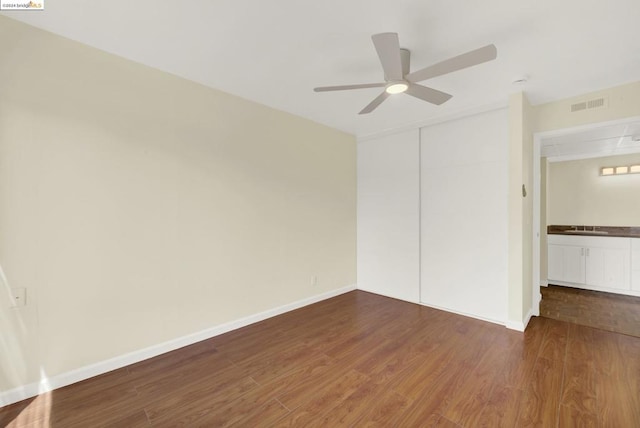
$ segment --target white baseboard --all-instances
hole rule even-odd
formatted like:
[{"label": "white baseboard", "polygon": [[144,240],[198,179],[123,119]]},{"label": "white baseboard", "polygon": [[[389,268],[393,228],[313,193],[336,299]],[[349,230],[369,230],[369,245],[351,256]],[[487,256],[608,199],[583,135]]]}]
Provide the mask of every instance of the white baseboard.
[{"label": "white baseboard", "polygon": [[640,291],[636,290],[624,289],[610,288],[606,287],[592,286],[585,284],[574,283],[561,281],[553,280],[553,285],[574,288],[584,289],[586,290],[597,291],[616,294],[633,296],[640,297]]},{"label": "white baseboard", "polygon": [[430,304],[422,302],[419,302],[418,304],[440,310],[471,318],[500,325],[505,325],[505,322],[503,321],[482,317],[471,313],[468,313],[448,308]]},{"label": "white baseboard", "polygon": [[15,403],[34,396],[84,380],[178,349],[260,321],[315,303],[352,291],[356,289],[356,284],[348,286],[320,294],[226,323],[149,347],[83,367],[29,384],[5,391],[0,392],[0,407]]},{"label": "white baseboard", "polygon": [[525,317],[526,318],[522,321],[514,321],[508,320],[505,326],[509,329],[515,330],[517,331],[524,332],[530,320],[533,315],[533,312],[531,308]]},{"label": "white baseboard", "polygon": [[[531,316],[539,316],[540,314],[540,306],[542,299],[542,295],[539,291],[534,297],[534,301],[532,302],[532,306],[529,313],[529,320]],[[528,324],[528,319],[527,322]]]},{"label": "white baseboard", "polygon": [[540,282],[540,286],[544,287],[548,287],[549,283],[548,280],[541,280]]},{"label": "white baseboard", "polygon": [[393,299],[416,304],[420,304],[421,303],[417,300],[411,300],[406,298],[400,297],[385,293],[383,293],[377,290],[372,290],[359,286],[358,285],[358,290],[384,297],[390,298]]}]

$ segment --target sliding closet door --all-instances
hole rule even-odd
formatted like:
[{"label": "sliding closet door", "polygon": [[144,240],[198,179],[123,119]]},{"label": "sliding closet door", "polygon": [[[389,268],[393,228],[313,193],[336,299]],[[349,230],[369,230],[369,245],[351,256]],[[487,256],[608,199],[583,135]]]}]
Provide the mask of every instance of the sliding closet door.
[{"label": "sliding closet door", "polygon": [[421,129],[421,301],[427,305],[502,323],[507,319],[507,269],[508,247],[507,233],[508,213],[508,145],[507,110],[497,110]]},{"label": "sliding closet door", "polygon": [[413,302],[419,302],[419,160],[419,130],[409,131],[358,143],[358,171],[357,264],[358,288],[391,297]]}]

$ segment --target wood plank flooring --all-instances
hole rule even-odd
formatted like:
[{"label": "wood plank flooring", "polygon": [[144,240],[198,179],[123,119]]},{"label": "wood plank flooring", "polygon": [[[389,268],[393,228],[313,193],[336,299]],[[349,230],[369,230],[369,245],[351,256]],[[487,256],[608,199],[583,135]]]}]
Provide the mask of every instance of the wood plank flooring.
[{"label": "wood plank flooring", "polygon": [[631,296],[559,286],[551,285],[547,287],[540,287],[543,298],[540,307],[540,313],[543,317],[560,320],[619,333],[640,337],[640,297]]},{"label": "wood plank flooring", "polygon": [[541,317],[532,319],[524,335],[497,325],[359,291],[354,291],[155,358],[0,409],[0,427],[223,427],[351,427],[640,427],[640,339]]}]

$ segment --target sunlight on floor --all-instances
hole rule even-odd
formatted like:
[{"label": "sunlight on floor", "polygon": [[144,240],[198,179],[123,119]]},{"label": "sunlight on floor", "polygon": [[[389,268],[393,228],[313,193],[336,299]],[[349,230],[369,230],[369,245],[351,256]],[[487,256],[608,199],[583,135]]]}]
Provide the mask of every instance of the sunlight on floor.
[{"label": "sunlight on floor", "polygon": [[7,426],[11,428],[32,428],[49,427],[51,420],[51,408],[53,401],[53,396],[54,392],[48,392],[38,396],[25,407]]}]

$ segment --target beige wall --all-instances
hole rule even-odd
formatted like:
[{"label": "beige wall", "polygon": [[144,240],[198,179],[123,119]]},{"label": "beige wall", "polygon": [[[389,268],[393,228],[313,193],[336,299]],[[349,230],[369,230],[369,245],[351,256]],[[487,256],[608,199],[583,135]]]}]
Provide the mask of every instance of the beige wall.
[{"label": "beige wall", "polygon": [[[509,274],[508,321],[515,327],[525,321],[532,305],[532,227],[533,221],[532,200],[533,188],[532,109],[524,93],[520,92],[511,95],[509,99],[509,250]],[[523,196],[522,188],[524,184],[527,194]]]},{"label": "beige wall", "polygon": [[[0,391],[39,380],[42,374],[52,376],[315,295],[356,283],[356,145],[353,137],[318,124],[216,91],[0,17],[0,176],[0,264],[4,273],[1,294]],[[28,306],[18,309],[8,309],[10,288],[27,287]],[[311,277],[318,276],[318,284],[313,287]]]},{"label": "beige wall", "polygon": [[640,164],[640,154],[618,156],[550,163],[549,168],[548,195],[549,213],[548,224],[619,226],[631,226],[640,227],[640,174],[633,174],[621,176],[599,176],[600,167],[623,165]]},{"label": "beige wall", "polygon": [[[549,103],[543,104],[533,107],[535,121],[534,132],[540,132],[574,127],[584,125],[610,121],[629,117],[640,116],[640,81],[631,83]],[[575,103],[598,98],[605,97],[608,101],[608,107],[602,108],[571,112],[569,107]]]},{"label": "beige wall", "polygon": [[523,129],[522,133],[523,149],[523,182],[525,185],[527,195],[522,198],[523,210],[523,274],[523,292],[522,311],[525,317],[527,316],[532,307],[532,298],[533,294],[532,285],[533,268],[532,259],[533,231],[533,192],[534,188],[533,181],[533,132],[532,128],[533,118],[533,111],[525,95],[523,98]]}]

